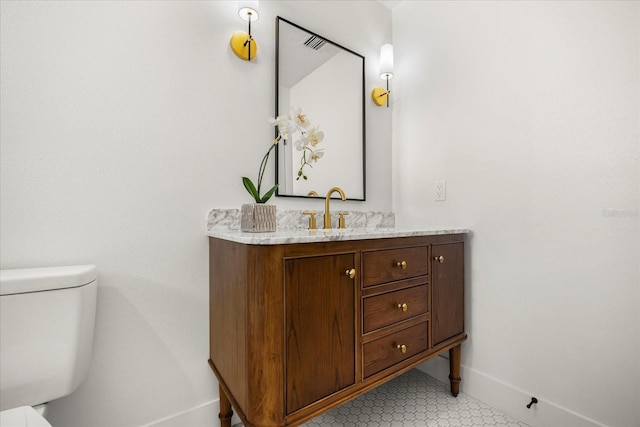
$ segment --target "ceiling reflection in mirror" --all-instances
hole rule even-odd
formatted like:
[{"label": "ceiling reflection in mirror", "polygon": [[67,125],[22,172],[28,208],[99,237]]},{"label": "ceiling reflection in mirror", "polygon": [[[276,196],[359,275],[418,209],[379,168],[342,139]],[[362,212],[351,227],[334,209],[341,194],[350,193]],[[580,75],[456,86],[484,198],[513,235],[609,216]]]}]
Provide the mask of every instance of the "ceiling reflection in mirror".
[{"label": "ceiling reflection in mirror", "polygon": [[295,132],[289,140],[280,142],[277,147],[276,179],[278,196],[308,197],[315,192],[322,198],[330,188],[337,186],[343,189],[349,200],[365,200],[365,131],[364,108],[364,57],[300,26],[278,17],[276,36],[276,116],[301,113],[311,124],[304,132]]}]

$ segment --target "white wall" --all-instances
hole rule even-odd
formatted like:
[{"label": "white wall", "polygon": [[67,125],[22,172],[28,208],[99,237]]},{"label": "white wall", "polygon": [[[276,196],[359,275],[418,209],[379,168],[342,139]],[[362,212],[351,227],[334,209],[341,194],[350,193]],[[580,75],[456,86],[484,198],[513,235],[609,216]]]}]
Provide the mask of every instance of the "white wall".
[{"label": "white wall", "polygon": [[[640,363],[639,184],[640,2],[402,2],[393,12],[393,38],[396,56],[396,76],[393,80],[393,127],[394,207],[399,225],[464,225],[473,230],[467,244],[467,324],[470,339],[463,345],[463,360],[468,376],[462,380],[463,391],[480,390],[473,381],[489,383],[478,396],[535,425],[569,425],[550,415],[562,410],[581,426],[593,421],[615,426],[640,426]],[[435,180],[447,180],[447,201],[434,202],[433,189]],[[516,403],[505,393],[493,400],[491,392],[502,388],[523,397]],[[537,408],[525,414],[529,395],[543,400]]]},{"label": "white wall", "polygon": [[[273,131],[266,119],[274,114],[274,58],[275,16],[279,14],[366,56],[367,88],[377,83],[377,49],[391,38],[391,12],[376,2],[261,2],[260,19],[252,29],[260,48],[255,63],[238,60],[228,46],[232,32],[246,29],[246,23],[237,17],[236,1],[56,2],[3,0],[0,4],[0,106],[1,134],[0,251],[2,268],[95,263],[100,271],[95,356],[88,380],[76,394],[52,404],[50,418],[54,426],[132,426],[145,424],[197,408],[192,419],[203,425],[215,425],[217,413],[201,410],[217,398],[217,386],[208,366],[208,246],[204,231],[207,211],[212,208],[236,208],[251,200],[240,181],[243,175],[255,176],[261,159],[271,141]],[[391,117],[388,111],[367,107],[368,202],[345,202],[346,209],[391,211]],[[274,199],[279,208],[322,209],[320,200]],[[162,425],[183,425],[185,418],[178,417]]]}]

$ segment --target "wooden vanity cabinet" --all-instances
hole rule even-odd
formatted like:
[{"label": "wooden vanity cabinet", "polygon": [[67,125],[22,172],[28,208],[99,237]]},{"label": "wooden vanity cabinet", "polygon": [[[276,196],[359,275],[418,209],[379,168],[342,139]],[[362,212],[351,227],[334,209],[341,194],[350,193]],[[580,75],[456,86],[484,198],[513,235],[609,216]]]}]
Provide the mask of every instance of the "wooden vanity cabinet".
[{"label": "wooden vanity cabinet", "polygon": [[247,427],[296,426],[393,378],[445,351],[450,352],[452,394],[458,394],[461,342],[467,338],[464,329],[464,251],[462,234],[273,245],[251,245],[210,237],[210,365],[220,384],[220,420],[223,427],[230,427],[233,407]]}]

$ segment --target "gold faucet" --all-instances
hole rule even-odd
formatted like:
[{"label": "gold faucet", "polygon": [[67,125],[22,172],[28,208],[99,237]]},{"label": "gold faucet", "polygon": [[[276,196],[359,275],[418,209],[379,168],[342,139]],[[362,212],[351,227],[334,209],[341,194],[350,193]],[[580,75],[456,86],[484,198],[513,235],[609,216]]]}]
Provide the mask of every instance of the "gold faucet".
[{"label": "gold faucet", "polygon": [[328,192],[325,199],[325,204],[324,225],[324,229],[331,229],[330,201],[331,196],[334,192],[338,192],[340,195],[342,200],[344,201],[346,200],[346,196],[344,192],[341,188],[337,187],[332,187]]}]

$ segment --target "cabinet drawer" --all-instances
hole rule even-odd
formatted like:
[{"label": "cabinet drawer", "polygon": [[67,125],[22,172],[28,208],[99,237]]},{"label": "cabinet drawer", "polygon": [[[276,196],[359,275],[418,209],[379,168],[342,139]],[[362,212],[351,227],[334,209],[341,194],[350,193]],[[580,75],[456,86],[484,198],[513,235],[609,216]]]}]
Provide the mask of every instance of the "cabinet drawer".
[{"label": "cabinet drawer", "polygon": [[[428,322],[424,322],[419,324],[383,337],[363,345],[364,371],[364,377],[370,376],[423,351],[427,350],[428,346]],[[405,346],[406,352],[402,352],[401,346]]]},{"label": "cabinet drawer", "polygon": [[366,333],[428,312],[429,284],[422,285],[374,296],[364,298],[363,303],[363,332]]},{"label": "cabinet drawer", "polygon": [[428,246],[413,247],[365,252],[363,252],[363,286],[370,286],[417,276],[428,275],[429,269]]}]

